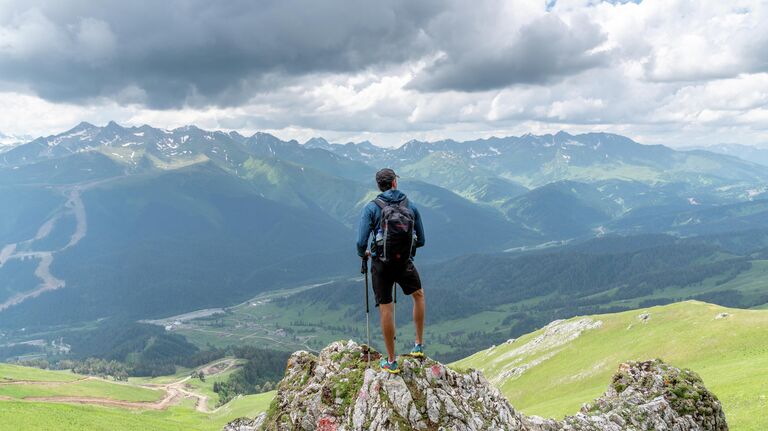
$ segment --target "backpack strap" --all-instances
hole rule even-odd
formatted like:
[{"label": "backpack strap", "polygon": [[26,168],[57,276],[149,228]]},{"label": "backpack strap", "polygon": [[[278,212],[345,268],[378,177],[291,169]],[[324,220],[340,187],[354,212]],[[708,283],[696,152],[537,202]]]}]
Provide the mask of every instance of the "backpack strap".
[{"label": "backpack strap", "polygon": [[387,203],[382,200],[383,199],[377,198],[372,201],[372,202],[376,204],[380,209],[384,209],[387,205]]},{"label": "backpack strap", "polygon": [[399,204],[401,207],[408,208],[409,202],[407,197],[405,197]]}]

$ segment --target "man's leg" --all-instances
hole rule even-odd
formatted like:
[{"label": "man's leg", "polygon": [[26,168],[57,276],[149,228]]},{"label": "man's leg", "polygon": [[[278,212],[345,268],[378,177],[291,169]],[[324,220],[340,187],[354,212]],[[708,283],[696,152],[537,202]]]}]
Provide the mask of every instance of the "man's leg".
[{"label": "man's leg", "polygon": [[423,333],[425,314],[425,296],[422,288],[412,293],[413,303],[413,319],[416,331],[416,338],[415,340],[417,344],[423,344]]},{"label": "man's leg", "polygon": [[394,339],[395,333],[395,328],[393,318],[393,303],[391,302],[387,304],[380,304],[379,308],[382,333],[384,340],[389,362],[395,362],[395,343]]}]

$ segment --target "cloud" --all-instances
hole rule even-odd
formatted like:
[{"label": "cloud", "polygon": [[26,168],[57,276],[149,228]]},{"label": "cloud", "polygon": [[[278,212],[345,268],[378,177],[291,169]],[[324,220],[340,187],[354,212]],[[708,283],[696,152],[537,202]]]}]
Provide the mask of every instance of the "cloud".
[{"label": "cloud", "polygon": [[186,106],[240,106],[255,96],[278,87],[290,86],[308,75],[353,73],[439,58],[415,77],[410,87],[425,91],[453,90],[478,91],[499,88],[518,83],[545,83],[604,64],[608,57],[596,48],[605,40],[599,26],[584,15],[574,16],[567,24],[538,1],[522,0],[511,7],[500,0],[485,0],[475,3],[433,0],[416,2],[401,0],[383,2],[374,0],[307,2],[296,0],[231,0],[222,3],[203,0],[74,1],[65,3],[33,1],[4,3],[0,17],[0,67],[5,71],[0,80],[25,86],[47,100],[84,103],[102,96],[124,101],[126,92],[143,94],[137,100],[151,108],[165,109]]},{"label": "cloud", "polygon": [[[445,47],[445,55],[428,68],[410,84],[413,88],[428,91],[456,90],[461,91],[483,91],[502,88],[515,84],[543,84],[596,67],[606,65],[609,60],[608,52],[599,48],[607,40],[599,27],[583,15],[577,16],[572,24],[567,24],[559,17],[551,13],[546,13],[522,25],[508,41],[498,40],[489,32],[477,43],[470,47],[459,45]],[[470,32],[478,30],[474,28],[452,29],[446,31]]]},{"label": "cloud", "polygon": [[234,0],[211,2],[206,0],[68,1],[0,1],[0,131],[15,134],[44,134],[62,131],[82,120],[103,124],[112,119],[124,124],[175,127],[191,123],[210,129],[237,129],[245,133],[266,130],[288,139],[322,135],[341,142],[364,139],[393,146],[410,139],[469,138],[564,129],[574,132],[605,130],[656,143],[690,145],[725,141],[768,142],[765,120],[768,110],[766,75],[768,71],[768,3],[762,0],[656,0],[630,1],[570,0],[490,0],[360,1]]},{"label": "cloud", "polygon": [[430,48],[422,36],[420,24],[439,11],[436,1],[414,2],[403,0],[383,2],[373,0],[308,2],[296,0],[229,0],[223,3],[201,0],[81,1],[68,2],[6,2],[1,7],[10,8],[0,13],[0,68],[4,71],[0,79],[26,85],[45,99],[56,101],[82,101],[97,97],[109,97],[131,87],[142,89],[146,94],[146,104],[151,107],[166,108],[188,105],[235,105],[243,103],[259,91],[292,82],[292,78],[308,74],[355,72],[373,66],[404,62],[422,54]]}]

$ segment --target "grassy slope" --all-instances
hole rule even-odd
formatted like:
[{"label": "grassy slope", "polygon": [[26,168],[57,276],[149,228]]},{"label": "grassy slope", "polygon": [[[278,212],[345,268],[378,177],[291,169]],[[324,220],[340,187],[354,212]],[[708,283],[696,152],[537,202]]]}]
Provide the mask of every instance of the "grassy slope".
[{"label": "grassy slope", "polygon": [[12,381],[34,381],[57,382],[65,382],[78,380],[84,377],[67,371],[50,371],[4,363],[0,363],[0,383]]},{"label": "grassy slope", "polygon": [[[81,380],[85,377],[65,371],[49,371],[0,363],[0,424],[9,429],[42,430],[55,429],[64,431],[89,430],[132,431],[219,430],[228,422],[238,417],[248,416],[252,417],[267,409],[274,396],[274,392],[238,397],[209,415],[195,411],[194,401],[188,399],[163,411],[145,410],[133,410],[111,407],[25,401],[24,396],[81,396],[133,401],[154,401],[162,396],[161,392],[137,386],[144,383],[166,383],[185,377],[190,371],[185,370],[177,375],[162,379],[131,379],[131,384],[115,383],[98,380]],[[208,407],[215,408],[216,396],[211,389],[213,382],[233,372],[236,368],[201,382],[191,379],[194,390],[211,396]],[[6,384],[13,381],[47,382],[43,384]]]},{"label": "grassy slope", "polygon": [[189,400],[163,411],[136,411],[114,408],[48,403],[13,401],[0,401],[0,422],[9,429],[75,431],[85,430],[96,431],[218,431],[228,422],[235,418],[245,416],[253,416],[267,410],[275,392],[260,394],[247,396],[236,399],[215,413],[207,415],[194,411],[194,404]]},{"label": "grassy slope", "polygon": [[135,386],[128,384],[113,383],[105,381],[88,379],[80,381],[38,384],[26,384],[0,385],[0,397],[7,397],[21,399],[33,397],[57,397],[61,396],[107,398],[114,400],[142,402],[150,402],[160,400],[165,392]]},{"label": "grassy slope", "polygon": [[[6,364],[0,364],[0,397],[22,399],[32,397],[43,397],[66,396],[104,398],[125,401],[149,402],[158,400],[163,397],[163,392],[128,384],[89,378],[66,371],[51,371]],[[21,384],[7,384],[10,382],[18,382]],[[22,382],[39,382],[25,384]]]},{"label": "grassy slope", "polygon": [[[591,317],[604,323],[601,328],[585,331],[581,336],[561,347],[546,351],[536,350],[531,354],[520,357],[519,365],[530,362],[549,353],[555,353],[518,377],[507,379],[499,387],[514,406],[528,414],[559,417],[576,412],[581,404],[601,395],[608,386],[611,376],[622,361],[661,358],[675,366],[689,368],[699,373],[706,384],[722,401],[732,429],[744,431],[768,429],[768,376],[764,372],[768,367],[768,311],[730,309],[700,302],[689,301],[670,305]],[[513,343],[501,345],[478,353],[454,364],[459,367],[471,367],[483,370],[491,381],[509,365],[511,358],[501,358],[542,333],[541,329],[521,337]],[[650,313],[650,321],[642,324],[637,317],[643,313]],[[714,319],[721,312],[731,313],[730,318]]]}]

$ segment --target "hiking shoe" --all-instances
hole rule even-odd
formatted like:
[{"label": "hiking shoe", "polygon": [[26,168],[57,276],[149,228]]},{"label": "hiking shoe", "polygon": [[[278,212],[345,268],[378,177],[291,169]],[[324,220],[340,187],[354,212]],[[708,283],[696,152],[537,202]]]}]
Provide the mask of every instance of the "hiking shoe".
[{"label": "hiking shoe", "polygon": [[422,358],[425,357],[423,346],[422,344],[415,344],[413,348],[411,350],[409,354],[410,356],[418,358]]},{"label": "hiking shoe", "polygon": [[380,361],[380,365],[381,369],[387,372],[392,374],[396,374],[400,373],[400,370],[396,359],[394,362],[389,362],[386,358],[382,358]]}]

